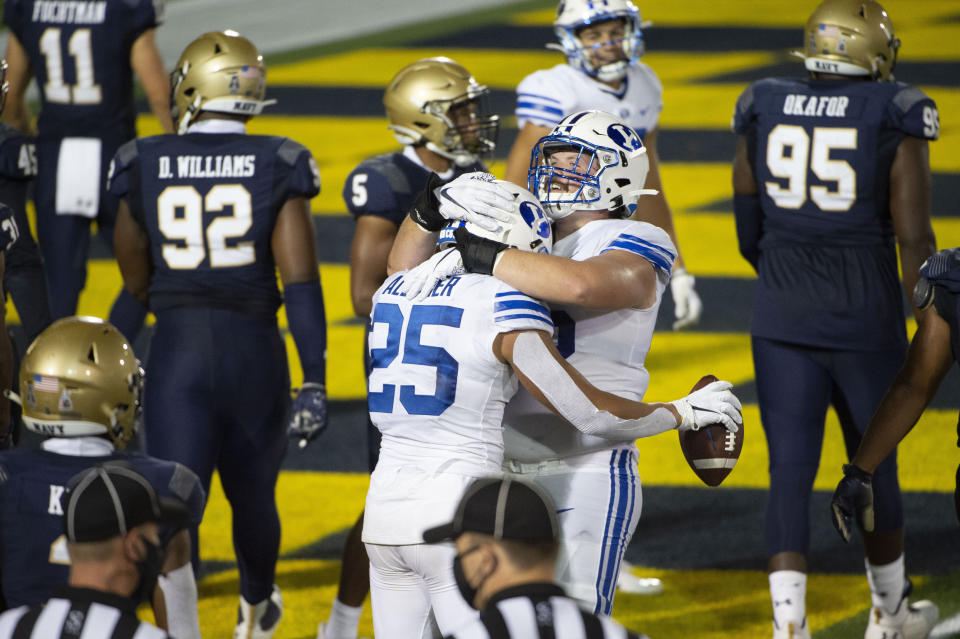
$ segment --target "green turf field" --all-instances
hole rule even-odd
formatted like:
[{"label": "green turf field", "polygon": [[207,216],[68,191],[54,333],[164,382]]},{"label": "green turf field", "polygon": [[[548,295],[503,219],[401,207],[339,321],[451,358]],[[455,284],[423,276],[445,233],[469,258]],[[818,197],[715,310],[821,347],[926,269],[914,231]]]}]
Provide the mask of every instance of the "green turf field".
[{"label": "green turf field", "polygon": [[[675,335],[662,320],[647,363],[652,375],[647,398],[656,402],[680,396],[706,371],[736,383],[745,406],[746,445],[737,468],[720,489],[704,488],[684,464],[674,434],[639,442],[645,502],[641,522],[627,555],[646,575],[661,577],[667,590],[658,597],[618,595],[613,615],[627,626],[660,639],[688,637],[770,637],[770,607],[762,546],[767,457],[756,404],[747,325],[751,295],[751,271],[737,252],[731,204],[730,166],[735,140],[729,128],[734,101],[748,82],[767,75],[803,73],[802,65],[787,53],[801,42],[800,29],[815,2],[786,3],[778,0],[690,0],[641,3],[645,18],[655,23],[645,34],[648,50],[644,60],[658,72],[665,88],[660,145],[665,192],[673,208],[683,253],[706,306],[698,331]],[[313,637],[317,621],[325,620],[336,588],[343,537],[362,507],[367,480],[364,470],[362,323],[353,318],[349,302],[347,252],[352,229],[340,196],[346,174],[365,157],[397,148],[379,105],[384,84],[402,65],[428,55],[448,55],[469,68],[492,92],[492,103],[505,117],[494,173],[501,173],[515,130],[512,90],[525,74],[561,61],[561,55],[546,50],[554,1],[519,2],[514,10],[491,11],[268,58],[268,94],[281,102],[251,124],[250,132],[287,135],[311,147],[323,178],[323,193],[313,201],[329,330],[329,390],[333,401],[329,431],[306,451],[290,451],[278,489],[284,533],[277,578],[287,607],[277,638]],[[901,448],[901,478],[908,521],[907,563],[916,584],[916,594],[939,603],[942,619],[960,614],[960,532],[952,508],[953,476],[960,454],[955,446],[960,377],[954,370],[926,416]],[[960,107],[960,5],[954,0],[894,0],[886,3],[903,43],[896,77],[918,85],[939,103],[942,138],[931,146],[934,225],[940,247],[960,245],[960,129],[955,128]],[[817,639],[861,636],[870,598],[857,545],[842,546],[827,519],[828,498],[841,474],[842,446],[835,416],[831,413],[812,509],[814,522],[807,608]],[[201,531],[201,623],[208,636],[228,635],[236,619],[237,574],[231,550],[229,508],[215,485]],[[120,285],[119,273],[102,246],[96,246],[79,312],[104,317]],[[139,121],[141,135],[159,132],[156,122],[144,114]],[[296,351],[287,339],[295,385],[300,374]],[[959,617],[950,629],[941,628],[936,637],[960,637]],[[368,606],[361,621],[361,636],[373,634]],[[672,304],[665,300],[660,320],[672,319]],[[8,322],[19,321],[8,304]]]}]

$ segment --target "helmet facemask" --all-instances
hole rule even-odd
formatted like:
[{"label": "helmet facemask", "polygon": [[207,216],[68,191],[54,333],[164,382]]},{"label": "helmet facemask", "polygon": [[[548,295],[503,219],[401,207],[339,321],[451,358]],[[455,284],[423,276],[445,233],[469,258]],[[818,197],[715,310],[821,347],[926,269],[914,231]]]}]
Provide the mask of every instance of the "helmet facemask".
[{"label": "helmet facemask", "polygon": [[450,100],[436,100],[425,103],[422,111],[443,120],[447,127],[441,145],[428,140],[425,145],[430,150],[451,160],[459,166],[467,166],[476,162],[479,158],[491,155],[494,151],[499,130],[499,116],[491,114],[488,105],[488,92],[486,87],[477,87],[478,91],[471,91],[464,95]]},{"label": "helmet facemask", "polygon": [[528,188],[535,193],[552,219],[559,219],[579,210],[609,211],[612,215],[626,218],[633,214],[640,196],[658,193],[644,188],[649,166],[646,150],[635,131],[609,114],[598,111],[587,111],[568,116],[555,127],[551,134],[540,139],[533,149],[528,177]]},{"label": "helmet facemask", "polygon": [[[548,45],[548,48],[557,49],[564,52],[570,65],[603,82],[617,82],[625,76],[628,68],[634,65],[644,53],[644,47],[639,12],[631,2],[624,0],[606,4],[603,8],[578,0],[568,0],[560,4],[557,18],[554,23],[554,31],[560,41],[560,45]],[[614,22],[622,24],[622,34],[614,31],[614,37],[602,42],[592,32],[592,27]],[[619,44],[619,59],[598,63],[595,57],[612,44]]]}]

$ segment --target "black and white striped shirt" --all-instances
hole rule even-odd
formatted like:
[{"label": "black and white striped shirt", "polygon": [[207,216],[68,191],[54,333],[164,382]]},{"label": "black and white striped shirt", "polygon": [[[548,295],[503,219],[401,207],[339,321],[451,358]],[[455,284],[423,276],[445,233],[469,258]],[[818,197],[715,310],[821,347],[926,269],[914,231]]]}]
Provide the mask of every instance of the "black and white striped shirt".
[{"label": "black and white striped shirt", "polygon": [[31,607],[23,606],[9,610],[0,615],[0,639],[76,639],[80,637],[84,639],[168,639],[167,633],[148,623],[140,621],[136,616],[136,604],[128,598],[96,590],[84,588],[64,587],[43,605]]},{"label": "black and white striped shirt", "polygon": [[505,589],[490,598],[478,621],[453,634],[447,639],[649,639],[644,635],[638,635],[628,631],[612,619],[595,615],[580,608],[577,601],[566,596],[558,585],[547,583],[532,583]]}]

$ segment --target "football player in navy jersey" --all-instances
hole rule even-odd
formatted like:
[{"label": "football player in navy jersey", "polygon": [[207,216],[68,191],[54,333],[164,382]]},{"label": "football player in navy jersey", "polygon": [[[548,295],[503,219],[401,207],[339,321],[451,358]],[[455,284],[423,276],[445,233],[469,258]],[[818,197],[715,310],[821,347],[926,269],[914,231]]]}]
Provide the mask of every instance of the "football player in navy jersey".
[{"label": "football player in navy jersey", "polygon": [[[23,133],[32,132],[31,117],[24,98],[32,74],[40,88],[41,108],[37,124],[37,179],[35,193],[38,238],[46,273],[52,317],[57,318],[74,314],[85,282],[91,219],[96,219],[101,233],[110,241],[116,213],[116,199],[105,191],[107,165],[120,145],[136,137],[133,71],[140,79],[153,112],[165,131],[171,131],[168,79],[153,35],[162,18],[163,0],[101,0],[65,4],[40,0],[6,0],[2,18],[10,30],[6,53],[9,66],[10,100],[5,119]],[[112,321],[132,341],[147,310],[122,290],[111,314]]]},{"label": "football player in navy jersey", "polygon": [[[271,637],[283,613],[280,593],[273,583],[280,542],[280,526],[274,491],[287,441],[285,419],[289,405],[289,372],[284,342],[278,330],[276,313],[283,302],[303,370],[303,384],[292,406],[289,432],[304,445],[326,426],[326,324],[308,201],[320,191],[316,164],[307,148],[284,137],[246,135],[246,121],[266,105],[265,63],[254,45],[234,31],[205,33],[186,47],[171,76],[175,119],[179,134],[147,137],[125,144],[116,155],[109,180],[109,189],[120,200],[114,247],[127,290],[148,303],[157,320],[151,341],[145,392],[146,443],[149,454],[181,462],[195,471],[207,489],[215,467],[233,511],[233,540],[239,566],[241,593],[236,637]],[[283,283],[283,297],[277,287],[277,270]]]},{"label": "football player in navy jersey", "polygon": [[[343,199],[357,223],[351,249],[350,272],[351,298],[355,314],[366,319],[370,316],[373,294],[387,278],[387,257],[401,223],[414,200],[429,180],[438,186],[468,172],[487,171],[480,159],[494,150],[500,118],[484,111],[487,87],[479,84],[467,69],[450,59],[440,57],[419,60],[401,69],[387,85],[383,99],[391,129],[404,150],[366,159],[351,172],[344,185]],[[363,602],[369,591],[369,567],[365,549],[360,540],[363,518],[362,514],[349,535],[344,550],[340,583],[328,623],[320,623],[318,639],[355,639]],[[379,455],[380,433],[367,419],[368,462],[370,471],[374,469]],[[369,370],[365,348],[365,370]]]},{"label": "football player in navy jersey", "polygon": [[[19,231],[13,210],[4,204],[0,204],[0,293],[5,295],[5,286],[1,286],[6,268],[6,254],[16,242],[19,235]],[[6,324],[5,313],[0,313],[0,388],[6,390],[12,387],[14,360],[12,344],[10,340],[6,338]],[[10,406],[8,399],[4,396],[0,398],[0,449],[6,449],[15,445],[16,433],[11,423]]]},{"label": "football player in navy jersey", "polygon": [[[22,396],[9,395],[23,407],[23,422],[30,431],[47,436],[39,449],[23,448],[0,452],[0,564],[2,568],[2,590],[7,606],[35,605],[46,601],[57,587],[67,582],[70,562],[62,524],[63,508],[61,497],[70,478],[86,468],[103,463],[126,464],[148,478],[161,497],[177,497],[189,506],[192,524],[200,523],[205,495],[195,474],[180,464],[120,450],[134,437],[140,405],[141,370],[128,342],[112,325],[96,318],[72,317],[59,320],[43,331],[28,349],[19,373]],[[167,554],[153,602],[158,623],[177,637],[200,638],[196,585],[190,559],[190,540],[187,530],[163,529],[160,538]]]},{"label": "football player in navy jersey", "polygon": [[[31,233],[26,211],[27,184],[36,176],[37,170],[35,139],[20,132],[8,124],[0,123],[0,201],[13,209],[16,225],[19,232],[13,244],[6,252],[6,268],[4,274],[4,289],[10,293],[17,309],[29,344],[51,321],[43,264],[38,247]],[[0,61],[0,112],[2,112],[8,87],[6,80],[7,65],[5,61]]]},{"label": "football player in navy jersey", "polygon": [[[823,440],[825,413],[832,404],[843,428],[847,456],[852,456],[873,414],[904,360],[906,345],[903,294],[897,273],[897,247],[906,291],[914,289],[920,264],[936,250],[930,219],[930,174],[927,143],[939,136],[937,107],[922,91],[892,78],[899,43],[887,12],[873,0],[825,0],[814,10],[805,27],[803,57],[810,77],[796,80],[766,79],[752,84],[738,99],[733,126],[739,137],[733,172],[735,214],[740,251],[759,273],[751,329],[759,406],[770,455],[770,490],[766,519],[766,541],[774,615],[774,637],[809,637],[805,613],[806,557],[809,547],[809,503]],[[864,537],[873,607],[865,637],[871,639],[887,636],[925,637],[938,617],[936,607],[926,601],[907,606],[909,587],[903,560],[903,515],[895,453],[891,453],[873,472],[873,488],[878,505],[876,527]]]},{"label": "football player in navy jersey", "polygon": [[[914,292],[914,306],[925,310],[919,322],[918,329],[909,347],[906,362],[883,399],[851,462],[843,467],[844,477],[838,485],[832,501],[833,522],[846,542],[850,540],[854,519],[863,530],[872,530],[876,516],[873,503],[872,475],[883,460],[913,428],[954,362],[960,362],[960,248],[951,248],[939,252],[926,261],[920,271],[920,278]],[[960,467],[958,467],[955,500],[958,520],[960,520]],[[958,446],[960,446],[960,424],[958,424]]]}]

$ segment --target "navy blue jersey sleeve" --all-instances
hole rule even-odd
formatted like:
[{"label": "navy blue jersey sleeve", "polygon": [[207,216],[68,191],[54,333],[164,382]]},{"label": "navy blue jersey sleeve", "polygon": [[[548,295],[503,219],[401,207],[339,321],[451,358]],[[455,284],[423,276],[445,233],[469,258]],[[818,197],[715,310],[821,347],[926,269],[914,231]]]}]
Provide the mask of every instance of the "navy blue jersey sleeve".
[{"label": "navy blue jersey sleeve", "polygon": [[343,198],[349,212],[356,218],[365,215],[371,215],[384,218],[400,226],[406,213],[398,204],[396,194],[387,176],[373,168],[360,165],[348,177],[343,188]]},{"label": "navy blue jersey sleeve", "polygon": [[175,468],[167,487],[171,494],[183,501],[188,506],[192,525],[198,526],[202,519],[206,496],[198,477],[192,470],[179,463],[175,463]]},{"label": "navy blue jersey sleeve", "polygon": [[0,249],[6,251],[15,243],[19,236],[20,231],[16,222],[13,209],[0,203]]},{"label": "navy blue jersey sleeve", "polygon": [[110,164],[107,179],[107,189],[113,195],[124,200],[131,192],[131,175],[139,155],[136,140],[132,140],[120,147]]},{"label": "navy blue jersey sleeve", "polygon": [[315,161],[309,150],[304,146],[292,140],[285,139],[278,150],[278,157],[282,164],[290,170],[286,188],[286,197],[282,198],[284,200],[297,197],[314,198],[320,191],[320,175]]},{"label": "navy blue jersey sleeve", "polygon": [[23,39],[22,35],[23,31],[25,8],[26,0],[6,0],[4,6],[3,21],[17,37],[21,40]]},{"label": "navy blue jersey sleeve", "polygon": [[732,120],[732,128],[734,132],[741,135],[745,134],[753,124],[754,118],[754,91],[755,85],[751,84],[742,92],[737,101]]},{"label": "navy blue jersey sleeve", "polygon": [[955,294],[960,293],[960,248],[950,248],[939,251],[925,261],[920,270],[920,275],[934,285],[943,287]]},{"label": "navy blue jersey sleeve", "polygon": [[13,180],[28,180],[37,175],[37,164],[35,142],[35,138],[23,134],[6,124],[0,124],[0,179]]},{"label": "navy blue jersey sleeve", "polygon": [[891,101],[890,116],[893,126],[909,136],[929,140],[936,140],[939,136],[940,127],[938,111],[935,102],[918,88],[903,83]]},{"label": "navy blue jersey sleeve", "polygon": [[134,41],[147,30],[157,27],[163,22],[164,0],[124,0],[127,5],[131,10],[130,23],[132,26],[132,33]]}]

